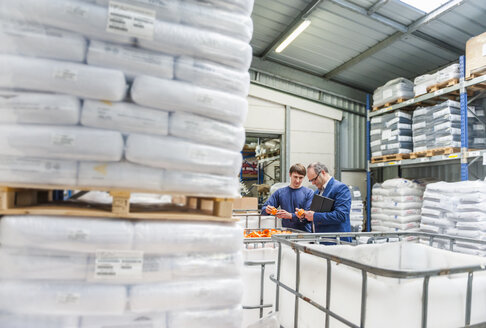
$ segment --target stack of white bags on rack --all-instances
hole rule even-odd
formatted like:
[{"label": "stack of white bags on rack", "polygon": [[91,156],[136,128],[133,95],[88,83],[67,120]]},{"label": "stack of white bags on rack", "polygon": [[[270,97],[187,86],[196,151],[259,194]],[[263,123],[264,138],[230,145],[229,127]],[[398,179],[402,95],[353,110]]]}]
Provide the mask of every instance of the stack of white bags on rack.
[{"label": "stack of white bags on rack", "polygon": [[252,51],[249,44],[252,34],[251,12],[254,0],[164,1],[138,0],[3,0],[0,7],[0,182],[21,182],[130,188],[234,196],[239,188],[237,178],[241,165],[241,151],[245,138],[243,123],[246,116],[250,66]]},{"label": "stack of white bags on rack", "polygon": [[425,94],[432,86],[439,85],[443,84],[455,79],[459,80],[460,76],[460,65],[457,63],[450,65],[443,69],[438,71],[433,74],[427,74],[419,76],[414,79],[414,91],[415,97]]},{"label": "stack of white bags on rack", "polygon": [[[425,191],[421,222],[420,227],[421,231],[438,234],[444,234],[486,241],[486,182],[482,181],[465,181],[452,183],[442,182],[428,184]],[[486,256],[486,245],[482,246],[465,242],[458,241],[453,249],[465,253]],[[437,247],[442,247],[449,248],[449,244],[440,244],[440,241]]]},{"label": "stack of white bags on rack", "polygon": [[387,82],[386,84],[382,86],[377,88],[374,92],[373,97],[373,107],[381,107],[387,103],[391,103],[396,101],[400,99],[404,100],[409,99],[414,97],[414,93],[413,88],[414,84],[410,80],[403,78],[397,78]]},{"label": "stack of white bags on rack", "polygon": [[371,225],[372,231],[389,232],[405,231],[410,232],[419,231],[421,209],[423,201],[424,187],[420,182],[398,178],[384,181],[382,184],[375,184],[372,189],[371,220]]},{"label": "stack of white bags on rack", "polygon": [[233,224],[154,221],[129,221],[125,220],[24,216],[5,216],[0,221],[0,328],[94,328],[112,327],[209,328],[240,328],[242,321],[241,301],[243,290],[241,277],[242,263],[242,229]]},{"label": "stack of white bags on rack", "polygon": [[363,221],[364,217],[363,215],[364,207],[363,202],[362,195],[358,187],[354,186],[348,186],[350,190],[352,198],[351,204],[350,215],[351,231],[356,232],[363,232]]}]

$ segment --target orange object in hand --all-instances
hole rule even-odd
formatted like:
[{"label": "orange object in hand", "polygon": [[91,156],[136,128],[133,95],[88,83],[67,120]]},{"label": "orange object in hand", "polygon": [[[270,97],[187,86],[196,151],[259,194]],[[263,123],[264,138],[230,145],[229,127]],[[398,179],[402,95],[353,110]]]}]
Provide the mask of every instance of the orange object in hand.
[{"label": "orange object in hand", "polygon": [[272,208],[271,211],[271,215],[276,215],[278,211],[276,208]]},{"label": "orange object in hand", "polygon": [[304,209],[300,209],[297,211],[297,215],[300,217],[303,217],[305,213],[305,210]]}]

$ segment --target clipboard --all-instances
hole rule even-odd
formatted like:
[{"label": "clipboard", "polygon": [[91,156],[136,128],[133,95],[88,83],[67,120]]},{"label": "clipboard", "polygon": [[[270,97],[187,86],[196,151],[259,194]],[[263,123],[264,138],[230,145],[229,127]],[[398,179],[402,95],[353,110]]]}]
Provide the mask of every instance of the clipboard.
[{"label": "clipboard", "polygon": [[321,196],[317,194],[315,194],[312,201],[310,208],[311,211],[318,212],[328,212],[332,211],[334,203],[334,200],[327,197]]}]

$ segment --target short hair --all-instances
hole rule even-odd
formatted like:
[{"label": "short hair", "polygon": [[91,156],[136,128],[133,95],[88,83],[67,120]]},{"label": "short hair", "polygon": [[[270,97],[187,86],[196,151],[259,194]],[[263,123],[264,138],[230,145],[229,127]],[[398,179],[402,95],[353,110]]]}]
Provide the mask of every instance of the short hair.
[{"label": "short hair", "polygon": [[314,162],[310,164],[309,164],[307,168],[309,169],[310,168],[314,169],[315,173],[318,174],[323,171],[327,173],[329,173],[327,166],[320,162]]},{"label": "short hair", "polygon": [[296,173],[300,175],[306,176],[306,170],[305,166],[299,163],[295,164],[290,167],[289,174]]}]

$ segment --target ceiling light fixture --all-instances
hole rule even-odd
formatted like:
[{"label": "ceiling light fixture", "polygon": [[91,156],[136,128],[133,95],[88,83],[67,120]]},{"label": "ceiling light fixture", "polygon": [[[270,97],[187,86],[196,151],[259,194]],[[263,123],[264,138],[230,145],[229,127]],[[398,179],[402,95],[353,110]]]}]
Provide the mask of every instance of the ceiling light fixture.
[{"label": "ceiling light fixture", "polygon": [[275,49],[276,53],[280,53],[292,42],[311,24],[311,20],[304,20],[284,41]]}]

